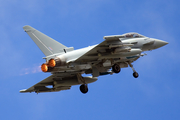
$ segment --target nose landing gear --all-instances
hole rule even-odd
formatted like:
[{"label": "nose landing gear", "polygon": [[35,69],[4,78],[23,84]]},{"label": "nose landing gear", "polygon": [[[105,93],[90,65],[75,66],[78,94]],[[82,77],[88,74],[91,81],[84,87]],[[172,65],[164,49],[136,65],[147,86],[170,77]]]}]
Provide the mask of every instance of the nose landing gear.
[{"label": "nose landing gear", "polygon": [[82,84],[80,87],[80,91],[84,94],[85,94],[89,91],[88,90],[87,84]]},{"label": "nose landing gear", "polygon": [[134,78],[138,78],[139,76],[139,75],[135,70],[133,67],[133,66],[129,61],[128,63],[129,65],[132,69],[133,70],[133,74]]},{"label": "nose landing gear", "polygon": [[133,73],[134,78],[138,78],[139,74],[136,72]]}]

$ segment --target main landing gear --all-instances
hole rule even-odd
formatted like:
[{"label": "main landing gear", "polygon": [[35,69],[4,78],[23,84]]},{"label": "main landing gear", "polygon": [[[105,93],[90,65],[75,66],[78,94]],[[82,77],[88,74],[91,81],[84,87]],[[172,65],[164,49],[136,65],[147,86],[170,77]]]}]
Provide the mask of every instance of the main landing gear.
[{"label": "main landing gear", "polygon": [[79,88],[82,93],[85,94],[88,92],[88,87],[85,81],[81,75],[82,74],[78,73],[77,76],[79,83],[83,83]]},{"label": "main landing gear", "polygon": [[120,66],[118,64],[114,64],[112,67],[112,71],[115,73],[119,73],[121,70]]}]

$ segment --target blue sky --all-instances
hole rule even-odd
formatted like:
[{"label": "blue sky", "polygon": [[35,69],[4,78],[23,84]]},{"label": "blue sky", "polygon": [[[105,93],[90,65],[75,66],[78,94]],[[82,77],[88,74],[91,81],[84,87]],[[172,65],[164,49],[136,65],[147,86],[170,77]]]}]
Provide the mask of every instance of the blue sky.
[{"label": "blue sky", "polygon": [[[53,120],[65,119],[69,120],[76,119],[84,119],[88,120],[95,119],[102,119],[106,120],[113,119],[117,120],[121,119],[126,120],[167,120],[171,119],[175,120],[179,120],[180,104],[180,78],[179,69],[180,49],[179,45],[180,9],[179,7],[180,1],[176,0],[135,0],[137,1],[129,0],[73,0],[64,0],[60,1],[56,0],[33,0],[29,1],[25,0],[0,0],[0,30],[1,42],[0,47],[1,63],[0,76],[1,74],[0,87],[0,120],[14,119],[19,120],[46,120],[55,119]],[[146,52],[148,55],[141,58],[133,64],[140,75],[138,79],[133,79],[131,68],[122,69],[121,73],[117,74],[99,77],[98,81],[89,85],[89,92],[84,95],[79,90],[79,86],[73,86],[70,90],[53,93],[44,93],[40,94],[30,93],[25,94],[19,93],[19,90],[27,88],[42,80],[51,74],[45,73],[39,71],[39,66],[46,61],[41,58],[45,56],[22,29],[23,25],[30,25],[65,45],[69,47],[73,46],[76,49],[99,43],[103,41],[103,36],[109,35],[122,34],[129,32],[137,32],[146,36],[163,40],[169,42],[169,44],[157,50]]]}]

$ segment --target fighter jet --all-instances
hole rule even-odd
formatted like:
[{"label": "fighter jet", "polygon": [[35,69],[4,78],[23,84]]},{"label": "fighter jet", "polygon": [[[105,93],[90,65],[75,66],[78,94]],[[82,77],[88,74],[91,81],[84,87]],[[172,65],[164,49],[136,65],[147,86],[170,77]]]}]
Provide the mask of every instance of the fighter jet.
[{"label": "fighter jet", "polygon": [[[30,26],[24,26],[23,29],[27,33],[40,49],[44,53],[46,62],[41,65],[41,70],[45,73],[51,72],[52,75],[29,88],[28,89],[20,90],[21,93],[30,92],[40,93],[43,92],[53,92],[70,89],[74,85],[80,85],[80,91],[84,94],[88,92],[88,84],[97,81],[97,76],[112,74],[121,72],[121,68],[131,67],[133,71],[134,78],[138,78],[139,75],[133,67],[132,63],[137,60],[141,57],[147,54],[142,53],[145,51],[150,51],[161,47],[169,43],[167,42],[152,38],[147,37],[137,33],[129,33],[118,35],[104,36],[104,41],[99,44],[79,49],[76,50],[72,47],[67,47],[35,29]],[[82,74],[91,74],[91,76],[82,76]]]}]

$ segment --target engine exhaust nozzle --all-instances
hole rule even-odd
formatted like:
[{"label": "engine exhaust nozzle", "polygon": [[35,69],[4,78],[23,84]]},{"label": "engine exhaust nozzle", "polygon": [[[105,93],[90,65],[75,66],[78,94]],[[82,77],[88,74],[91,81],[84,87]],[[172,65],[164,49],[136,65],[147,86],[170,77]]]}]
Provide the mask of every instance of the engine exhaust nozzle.
[{"label": "engine exhaust nozzle", "polygon": [[43,72],[47,72],[48,70],[48,65],[44,63],[41,65],[41,69]]},{"label": "engine exhaust nozzle", "polygon": [[56,65],[56,61],[54,59],[50,59],[48,64],[50,68],[51,67],[55,67]]}]

